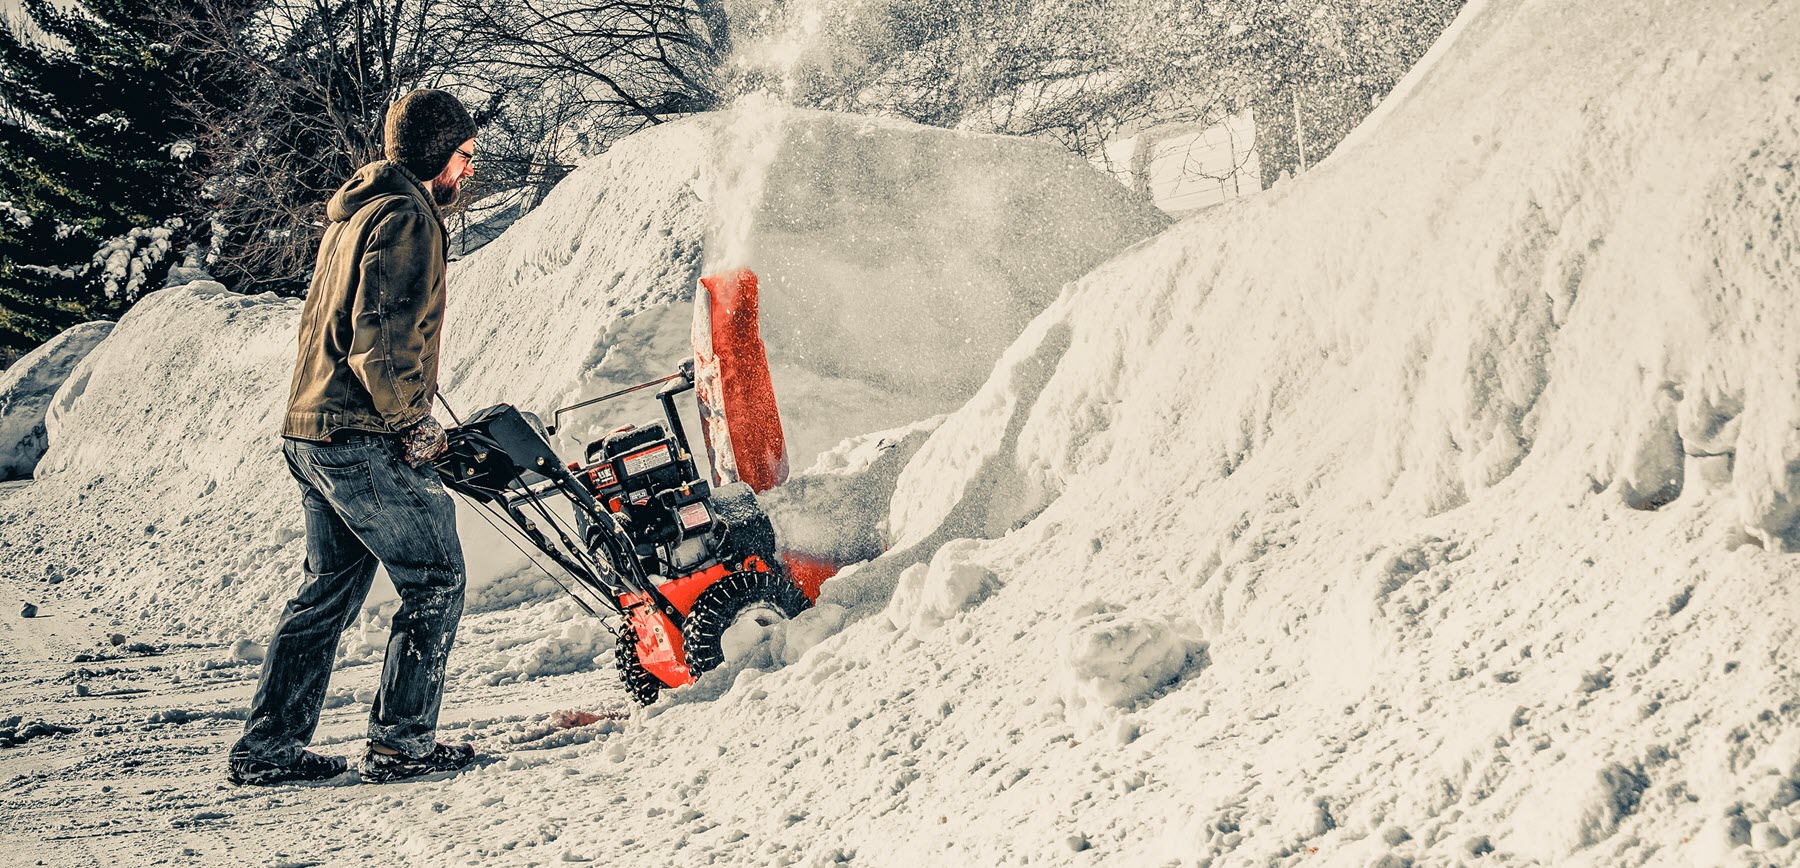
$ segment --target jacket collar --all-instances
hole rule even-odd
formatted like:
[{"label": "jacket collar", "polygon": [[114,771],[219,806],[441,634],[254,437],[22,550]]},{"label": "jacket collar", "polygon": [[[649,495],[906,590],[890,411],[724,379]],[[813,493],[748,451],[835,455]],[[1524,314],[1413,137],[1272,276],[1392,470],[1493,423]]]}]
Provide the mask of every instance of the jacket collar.
[{"label": "jacket collar", "polygon": [[441,228],[445,228],[442,214],[426,186],[401,164],[387,160],[378,160],[362,167],[336,191],[327,203],[327,218],[333,221],[346,221],[365,205],[377,198],[392,195],[410,195],[421,203],[434,217]]}]

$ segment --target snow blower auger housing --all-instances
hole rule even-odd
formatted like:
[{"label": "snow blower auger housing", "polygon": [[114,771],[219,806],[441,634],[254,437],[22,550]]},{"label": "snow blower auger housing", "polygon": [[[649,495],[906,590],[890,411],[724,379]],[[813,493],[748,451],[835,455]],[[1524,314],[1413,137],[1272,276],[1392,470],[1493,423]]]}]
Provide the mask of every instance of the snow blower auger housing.
[{"label": "snow blower auger housing", "polygon": [[[558,410],[551,427],[541,426],[536,418],[504,403],[481,410],[448,431],[449,449],[433,465],[447,486],[473,500],[489,515],[496,515],[575,580],[564,587],[590,615],[609,611],[621,617],[616,648],[619,675],[635,701],[650,704],[664,687],[683,686],[721,662],[727,630],[748,620],[763,624],[794,616],[812,604],[808,594],[793,581],[779,556],[773,527],[748,485],[738,482],[714,487],[700,477],[675,403],[677,396],[694,389],[693,361],[688,359],[673,374]],[[563,413],[656,386],[664,420],[622,427],[587,445],[583,461],[564,464],[547,441]],[[573,509],[573,522],[566,522],[545,501],[565,500]]]}]

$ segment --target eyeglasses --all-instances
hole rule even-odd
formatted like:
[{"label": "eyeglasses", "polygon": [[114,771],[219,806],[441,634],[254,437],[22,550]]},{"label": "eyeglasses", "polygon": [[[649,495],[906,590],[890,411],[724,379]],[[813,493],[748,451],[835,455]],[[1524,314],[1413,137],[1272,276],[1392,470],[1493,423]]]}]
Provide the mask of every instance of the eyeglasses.
[{"label": "eyeglasses", "polygon": [[460,148],[455,150],[455,154],[462,156],[468,164],[472,167],[474,160],[474,156],[472,152],[466,151]]}]

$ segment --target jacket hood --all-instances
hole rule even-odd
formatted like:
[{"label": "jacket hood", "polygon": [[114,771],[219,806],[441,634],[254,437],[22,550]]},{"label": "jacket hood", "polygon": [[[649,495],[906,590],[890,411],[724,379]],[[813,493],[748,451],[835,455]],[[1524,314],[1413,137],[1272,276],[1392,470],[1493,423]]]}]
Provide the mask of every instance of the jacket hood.
[{"label": "jacket hood", "polygon": [[433,215],[442,220],[435,203],[426,188],[407,170],[397,162],[381,160],[366,165],[360,169],[336,191],[327,203],[327,217],[333,221],[347,221],[365,205],[377,198],[393,195],[410,195],[420,200]]}]

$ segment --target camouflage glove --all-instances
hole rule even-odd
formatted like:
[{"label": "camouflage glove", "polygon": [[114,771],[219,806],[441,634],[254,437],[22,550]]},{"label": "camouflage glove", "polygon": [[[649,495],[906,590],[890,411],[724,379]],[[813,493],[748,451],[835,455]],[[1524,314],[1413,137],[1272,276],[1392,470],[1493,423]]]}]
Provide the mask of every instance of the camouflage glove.
[{"label": "camouflage glove", "polygon": [[418,467],[444,453],[447,449],[447,440],[445,430],[434,418],[428,415],[418,423],[400,433],[403,450],[403,460],[411,467]]}]

